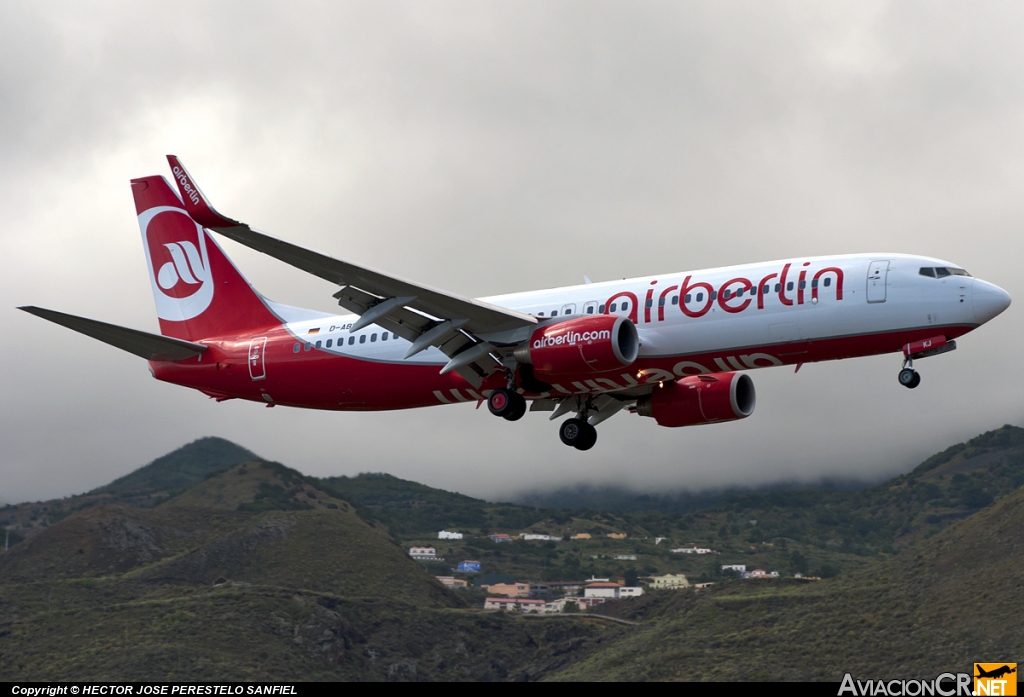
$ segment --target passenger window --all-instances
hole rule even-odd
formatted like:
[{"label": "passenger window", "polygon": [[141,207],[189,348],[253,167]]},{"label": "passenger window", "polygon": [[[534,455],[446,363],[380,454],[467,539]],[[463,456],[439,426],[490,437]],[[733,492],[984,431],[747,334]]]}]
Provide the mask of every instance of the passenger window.
[{"label": "passenger window", "polygon": [[792,291],[794,288],[794,284],[793,282],[789,282],[788,284],[787,282],[787,289],[788,291]]},{"label": "passenger window", "polygon": [[593,314],[595,309],[593,305],[588,305],[586,308],[586,313],[589,314]]},{"label": "passenger window", "polygon": [[381,340],[385,342],[388,338],[388,334],[387,332],[383,332],[381,336]]},{"label": "passenger window", "polygon": [[832,279],[830,277],[826,277],[824,280],[824,286],[826,287],[830,287]]},{"label": "passenger window", "polygon": [[610,307],[610,312],[616,312],[617,310],[617,305],[616,303],[612,303]]},{"label": "passenger window", "polygon": [[307,342],[304,346],[304,350],[308,352],[312,348],[311,344]]},{"label": "passenger window", "polygon": [[624,301],[621,305],[621,310],[624,312],[628,312],[629,308],[629,303]]},{"label": "passenger window", "polygon": [[397,340],[399,338],[397,334],[398,333],[392,333],[392,338],[393,340]]},{"label": "passenger window", "polygon": [[653,300],[652,298],[648,298],[645,302],[645,307],[649,309],[653,307]]},{"label": "passenger window", "polygon": [[774,292],[778,293],[781,292],[781,285],[780,283],[776,283],[775,285]]},{"label": "passenger window", "polygon": [[554,317],[558,315],[558,311],[556,310],[552,310],[550,316],[553,317]]},{"label": "passenger window", "polygon": [[315,347],[318,349],[320,349],[322,345],[322,342],[319,340],[318,339],[315,343]]},{"label": "passenger window", "polygon": [[672,305],[678,305],[679,297],[677,296],[672,296],[671,303],[672,301]]},{"label": "passenger window", "polygon": [[301,345],[299,343],[295,343],[293,346],[293,353],[299,353],[301,349]]},{"label": "passenger window", "polygon": [[946,277],[950,275],[950,271],[943,267],[935,267],[936,277],[941,278]]},{"label": "passenger window", "polygon": [[935,269],[932,267],[923,267],[919,269],[919,274],[923,276],[935,278]]},{"label": "passenger window", "polygon": [[684,297],[684,303],[690,303],[691,301],[691,294],[686,294]]},{"label": "passenger window", "polygon": [[724,300],[728,300],[731,296],[731,292],[728,290],[726,290],[722,292],[722,296]]},{"label": "passenger window", "polygon": [[762,289],[762,294],[766,294],[770,292],[770,286],[769,284],[765,284]]},{"label": "passenger window", "polygon": [[326,348],[331,348],[333,344],[333,339],[328,339],[326,342]]},{"label": "passenger window", "polygon": [[799,284],[799,288],[800,290],[804,290],[806,287],[806,281],[800,281]]},{"label": "passenger window", "polygon": [[701,292],[697,294],[696,299],[697,302],[703,302],[704,294]]},{"label": "passenger window", "polygon": [[605,307],[607,307],[603,304],[602,303],[599,307],[598,313],[600,314],[604,314],[605,312]]},{"label": "passenger window", "polygon": [[373,333],[370,338],[371,343],[372,342],[376,342],[377,338],[377,333]]},{"label": "passenger window", "polygon": [[811,285],[812,288],[817,288],[818,286],[818,281],[819,280],[816,279],[812,280]]},{"label": "passenger window", "polygon": [[362,344],[366,342],[366,335],[360,335],[359,338],[359,343]]},{"label": "passenger window", "polygon": [[710,300],[714,301],[715,300],[717,299],[717,291],[712,291],[710,294]]},{"label": "passenger window", "polygon": [[740,288],[742,289],[737,290],[736,295],[736,297],[742,297],[744,292],[744,289]]},{"label": "passenger window", "polygon": [[666,298],[665,297],[661,297],[659,300],[659,307],[661,307],[665,306],[666,302]]},{"label": "passenger window", "polygon": [[355,341],[355,337],[353,336],[349,336],[348,340],[348,344],[351,345],[353,345]]},{"label": "passenger window", "polygon": [[544,317],[545,315],[545,313],[544,312],[540,312],[536,314],[538,315],[536,316],[540,317]]}]

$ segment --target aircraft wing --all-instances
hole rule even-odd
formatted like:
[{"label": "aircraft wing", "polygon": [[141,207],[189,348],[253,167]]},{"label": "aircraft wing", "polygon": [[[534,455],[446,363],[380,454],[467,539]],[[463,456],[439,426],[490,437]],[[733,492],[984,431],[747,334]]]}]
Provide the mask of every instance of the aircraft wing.
[{"label": "aircraft wing", "polygon": [[31,314],[61,325],[148,360],[157,361],[177,361],[199,355],[208,348],[204,345],[136,330],[33,306],[24,306],[18,308]]},{"label": "aircraft wing", "polygon": [[506,335],[513,342],[525,338],[537,321],[534,317],[395,277],[372,269],[347,262],[277,239],[218,213],[202,193],[176,156],[167,157],[187,211],[197,223],[233,240],[340,286],[334,296],[340,306],[361,316],[353,330],[375,323],[413,343],[406,358],[433,345],[451,359],[441,372],[455,371],[478,387],[484,377],[501,368],[500,362],[492,355],[497,348],[480,336]]}]

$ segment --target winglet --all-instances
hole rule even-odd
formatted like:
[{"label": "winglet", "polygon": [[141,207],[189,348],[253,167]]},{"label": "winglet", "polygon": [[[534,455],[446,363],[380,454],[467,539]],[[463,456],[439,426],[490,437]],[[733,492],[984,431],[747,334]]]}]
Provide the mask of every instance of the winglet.
[{"label": "winglet", "polygon": [[166,155],[187,212],[192,219],[204,227],[213,228],[235,227],[243,224],[219,213],[213,207],[197,185],[194,180],[175,155]]}]

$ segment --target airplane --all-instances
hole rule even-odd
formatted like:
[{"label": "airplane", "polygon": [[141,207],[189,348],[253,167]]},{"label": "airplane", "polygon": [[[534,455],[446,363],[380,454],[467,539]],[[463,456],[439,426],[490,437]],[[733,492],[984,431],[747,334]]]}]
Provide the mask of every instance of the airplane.
[{"label": "airplane", "polygon": [[[217,212],[175,155],[167,155],[177,193],[162,175],[132,179],[131,183],[160,329],[158,335],[32,306],[21,309],[147,359],[155,379],[195,389],[216,400],[243,399],[267,405],[345,411],[393,410],[485,400],[492,414],[514,422],[530,411],[547,412],[551,421],[570,414],[558,430],[563,444],[586,451],[597,442],[597,425],[624,409],[670,428],[749,418],[757,402],[750,370],[902,352],[899,384],[914,389],[921,381],[913,361],[955,350],[956,339],[998,316],[1012,302],[1007,292],[950,262],[929,257],[889,253],[800,258],[579,285],[472,299],[334,258],[267,235]],[[254,290],[218,245],[211,231],[328,281],[339,288],[332,296],[345,313],[333,314],[275,303]]]}]

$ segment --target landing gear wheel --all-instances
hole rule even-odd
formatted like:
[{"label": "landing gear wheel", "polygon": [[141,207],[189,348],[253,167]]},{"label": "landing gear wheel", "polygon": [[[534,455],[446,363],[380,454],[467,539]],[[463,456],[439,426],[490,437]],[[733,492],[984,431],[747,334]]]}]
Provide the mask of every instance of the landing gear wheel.
[{"label": "landing gear wheel", "polygon": [[905,368],[900,371],[898,378],[900,384],[910,389],[916,388],[920,384],[921,378],[918,372],[910,368]]},{"label": "landing gear wheel", "polygon": [[578,447],[578,443],[582,442],[586,428],[590,425],[578,418],[570,418],[562,423],[559,429],[559,436],[563,443],[571,447]]},{"label": "landing gear wheel", "polygon": [[512,393],[512,405],[511,410],[502,417],[509,421],[516,421],[522,418],[525,414],[527,410],[527,400],[517,393]]},{"label": "landing gear wheel", "polygon": [[597,433],[596,428],[588,423],[584,423],[583,433],[574,447],[581,451],[589,450],[591,448],[595,445],[597,438]]},{"label": "landing gear wheel", "polygon": [[493,415],[501,417],[505,417],[512,412],[516,403],[515,397],[520,397],[516,393],[504,388],[499,388],[492,391],[488,399],[488,408]]}]

